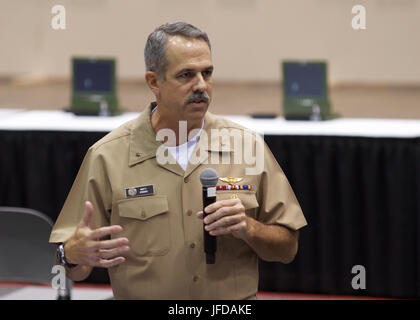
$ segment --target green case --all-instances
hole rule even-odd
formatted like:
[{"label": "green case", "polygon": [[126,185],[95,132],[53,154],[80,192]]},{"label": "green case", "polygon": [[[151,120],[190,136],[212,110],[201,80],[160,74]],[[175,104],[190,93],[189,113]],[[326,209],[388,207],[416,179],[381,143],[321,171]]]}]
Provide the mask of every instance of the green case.
[{"label": "green case", "polygon": [[[116,115],[121,114],[117,97],[116,68],[116,63],[115,59],[109,58],[95,58],[73,57],[72,60],[72,95],[70,111],[78,115],[90,115],[94,116],[101,115]],[[108,90],[78,90],[79,84],[75,81],[80,81],[78,74],[78,67],[82,62],[86,65],[91,64],[100,63],[109,65],[110,74],[104,75],[107,77],[106,81],[108,82],[109,86]]]},{"label": "green case", "polygon": [[[281,65],[283,98],[283,111],[285,119],[290,120],[328,120],[338,117],[338,114],[332,113],[329,98],[329,93],[327,81],[327,63],[323,61],[283,61]],[[288,66],[295,67],[297,71],[300,69],[304,70],[305,67],[310,66],[316,66],[322,71],[322,79],[319,80],[323,83],[317,83],[322,88],[320,94],[310,94],[306,93],[294,95],[288,94],[288,85],[290,85],[290,80],[287,76],[286,69]],[[305,75],[305,72],[301,72],[301,77]]]}]

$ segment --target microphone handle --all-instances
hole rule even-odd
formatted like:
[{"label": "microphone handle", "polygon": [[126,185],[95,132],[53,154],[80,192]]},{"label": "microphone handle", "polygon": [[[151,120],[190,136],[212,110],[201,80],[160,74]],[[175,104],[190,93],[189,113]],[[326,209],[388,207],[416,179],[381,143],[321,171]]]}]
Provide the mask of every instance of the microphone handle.
[{"label": "microphone handle", "polygon": [[[215,254],[217,247],[216,237],[209,234],[209,232],[204,229],[205,224],[203,223],[204,245],[204,250],[206,254],[206,263],[209,264],[214,264],[215,262]],[[203,219],[207,216],[205,212],[204,213],[204,208],[213,203],[216,202],[216,196],[208,196],[208,189],[207,187],[203,187]]]}]

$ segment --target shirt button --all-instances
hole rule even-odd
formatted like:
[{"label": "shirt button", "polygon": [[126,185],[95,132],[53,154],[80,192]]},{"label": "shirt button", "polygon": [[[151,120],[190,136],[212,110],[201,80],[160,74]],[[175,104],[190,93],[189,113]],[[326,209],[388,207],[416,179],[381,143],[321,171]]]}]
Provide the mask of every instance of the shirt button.
[{"label": "shirt button", "polygon": [[146,214],[144,210],[142,210],[141,215],[142,218],[145,218],[146,216]]},{"label": "shirt button", "polygon": [[198,276],[194,276],[193,279],[194,282],[197,282],[199,278]]},{"label": "shirt button", "polygon": [[195,243],[191,243],[190,246],[190,248],[195,248]]},{"label": "shirt button", "polygon": [[191,216],[192,214],[192,210],[188,210],[187,213],[188,216]]},{"label": "shirt button", "polygon": [[189,182],[189,177],[185,177],[187,178],[184,178],[184,182],[187,183]]}]

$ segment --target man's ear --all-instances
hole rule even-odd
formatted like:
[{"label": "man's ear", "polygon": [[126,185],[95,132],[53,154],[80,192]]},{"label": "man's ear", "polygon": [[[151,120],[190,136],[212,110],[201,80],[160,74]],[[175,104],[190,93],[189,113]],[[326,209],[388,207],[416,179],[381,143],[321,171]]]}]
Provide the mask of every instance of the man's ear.
[{"label": "man's ear", "polygon": [[145,75],[145,79],[149,87],[156,97],[156,99],[159,95],[160,87],[160,81],[156,73],[152,71],[147,71]]}]

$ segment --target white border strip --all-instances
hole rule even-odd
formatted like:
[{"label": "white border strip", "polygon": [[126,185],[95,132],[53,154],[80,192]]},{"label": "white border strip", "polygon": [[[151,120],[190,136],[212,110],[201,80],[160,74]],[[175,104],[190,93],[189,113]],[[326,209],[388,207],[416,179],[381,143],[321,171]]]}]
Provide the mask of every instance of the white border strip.
[{"label": "white border strip", "polygon": [[[420,137],[420,120],[386,119],[372,119],[340,118],[332,120],[318,122],[308,121],[287,121],[283,118],[267,119],[256,119],[246,116],[238,116],[228,115],[224,117],[243,126],[262,134],[269,135],[303,135],[371,137],[412,138]],[[4,117],[0,116],[0,130],[35,131],[60,131],[93,132],[108,132],[139,116],[141,112],[137,113],[132,112],[112,117],[76,116],[72,113],[59,110],[30,110],[23,112],[9,113]]]}]

